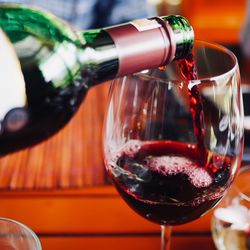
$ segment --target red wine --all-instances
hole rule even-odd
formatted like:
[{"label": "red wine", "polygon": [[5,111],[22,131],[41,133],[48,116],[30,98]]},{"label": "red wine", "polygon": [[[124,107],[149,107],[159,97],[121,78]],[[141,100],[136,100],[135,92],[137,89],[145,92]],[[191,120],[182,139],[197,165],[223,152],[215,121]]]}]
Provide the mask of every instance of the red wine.
[{"label": "red wine", "polygon": [[193,80],[197,80],[198,78],[198,73],[196,63],[193,57],[194,56],[191,52],[188,56],[182,59],[178,60],[180,71],[184,77],[185,81],[186,79],[186,84],[188,88],[190,111],[192,115],[194,131],[197,141],[198,152],[199,152],[198,156],[201,164],[205,164],[207,159],[207,152],[205,146],[205,134],[206,130],[205,129],[204,116],[202,102],[200,94],[198,85],[190,86],[189,85],[188,81]]},{"label": "red wine", "polygon": [[198,157],[199,151],[197,145],[168,141],[148,141],[144,142],[133,140],[127,143],[121,150],[107,158],[107,167],[115,185],[121,195],[130,206],[138,213],[149,220],[161,224],[166,224],[171,225],[182,224],[197,219],[216,204],[220,200],[231,181],[230,174],[230,167],[234,160],[220,156],[210,152],[210,160],[206,167],[200,164]]}]

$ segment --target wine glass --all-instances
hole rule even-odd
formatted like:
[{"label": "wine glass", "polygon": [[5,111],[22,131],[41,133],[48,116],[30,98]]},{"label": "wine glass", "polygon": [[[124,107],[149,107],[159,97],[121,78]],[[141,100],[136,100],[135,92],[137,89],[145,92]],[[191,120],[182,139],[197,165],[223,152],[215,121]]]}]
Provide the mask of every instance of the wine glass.
[{"label": "wine glass", "polygon": [[[219,45],[201,41],[196,41],[193,50],[193,62],[187,61],[186,68],[181,65],[181,70],[178,62],[174,62],[165,68],[144,71],[117,79],[112,82],[109,95],[109,103],[104,126],[103,139],[105,163],[107,171],[120,195],[132,209],[145,218],[151,221],[161,225],[162,244],[161,249],[169,249],[171,226],[186,223],[198,218],[219,202],[232,182],[240,165],[243,145],[243,108],[240,84],[240,75],[236,57],[227,49]],[[196,63],[197,74],[194,78],[194,62]]]},{"label": "wine glass", "polygon": [[233,185],[230,189],[227,194],[223,199],[219,206],[215,210],[212,219],[211,223],[212,235],[216,246],[218,250],[228,250],[232,249],[243,250],[250,248],[249,234],[250,228],[250,187],[249,183],[250,175],[250,166],[245,166],[240,169],[236,179]]},{"label": "wine glass", "polygon": [[0,249],[3,250],[42,250],[42,248],[39,240],[35,233],[29,228],[25,225],[17,221],[5,218],[0,218]]}]

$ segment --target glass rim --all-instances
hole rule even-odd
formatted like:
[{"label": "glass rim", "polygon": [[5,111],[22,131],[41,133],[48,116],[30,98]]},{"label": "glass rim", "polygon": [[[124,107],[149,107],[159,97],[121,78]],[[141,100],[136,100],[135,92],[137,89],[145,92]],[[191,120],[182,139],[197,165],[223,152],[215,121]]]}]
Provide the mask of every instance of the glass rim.
[{"label": "glass rim", "polygon": [[[241,191],[241,189],[237,184],[236,182],[234,189],[235,187],[236,191],[240,194],[239,195],[242,199],[248,201],[246,202],[250,202],[250,196],[244,193],[244,191]],[[246,165],[246,166],[240,168],[238,172],[238,173],[237,177],[238,176],[242,173],[247,172],[245,171],[250,171],[250,165]]]},{"label": "glass rim", "polygon": [[[216,82],[220,79],[229,76],[233,75],[238,68],[238,62],[237,58],[233,52],[224,46],[214,42],[200,40],[196,39],[194,42],[194,48],[196,44],[202,44],[206,46],[222,52],[230,57],[233,61],[234,62],[232,68],[231,68],[224,73],[219,75],[215,75],[210,77],[200,78],[196,80],[190,80],[184,82],[188,82],[191,86],[207,82],[215,81]],[[163,83],[167,84],[176,83],[182,83],[185,81],[183,80],[167,80],[163,78],[152,76],[146,73],[150,70],[143,70],[143,71],[132,74],[133,75],[141,77],[145,79],[146,80],[156,80]]]},{"label": "glass rim", "polygon": [[36,245],[38,249],[38,250],[42,250],[41,242],[40,241],[38,237],[33,230],[24,224],[20,222],[13,219],[2,217],[0,217],[0,221],[3,221],[17,225],[24,229],[28,231],[31,235],[35,241]]}]

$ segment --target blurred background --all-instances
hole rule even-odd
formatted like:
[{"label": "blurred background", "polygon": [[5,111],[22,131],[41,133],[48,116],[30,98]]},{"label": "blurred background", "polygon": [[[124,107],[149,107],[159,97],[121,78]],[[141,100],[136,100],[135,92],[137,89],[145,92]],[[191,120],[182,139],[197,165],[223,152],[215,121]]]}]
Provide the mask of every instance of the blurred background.
[{"label": "blurred background", "polygon": [[[91,89],[80,109],[70,123],[60,132],[45,142],[34,147],[0,158],[0,216],[15,219],[27,225],[37,233],[45,250],[87,249],[117,249],[127,249],[128,244],[131,249],[160,249],[159,232],[158,226],[146,221],[138,216],[124,203],[111,185],[105,173],[102,154],[102,126],[110,83],[106,82]],[[240,66],[242,79],[242,87],[244,94],[245,110],[246,146],[250,143],[249,135],[250,125],[248,118],[250,114],[250,61],[248,52],[250,37],[250,30],[248,26],[248,5],[247,0],[179,0],[115,1],[110,0],[96,1],[64,1],[46,0],[42,1],[26,0],[17,0],[13,2],[38,5],[51,11],[70,22],[76,28],[91,28],[109,25],[154,15],[180,14],[186,17],[194,27],[196,39],[212,41],[222,44],[234,51],[238,58]],[[197,221],[174,228],[172,249],[215,249],[211,238],[210,227],[211,212]],[[245,147],[244,162],[250,161],[248,147]],[[98,17],[98,22],[94,21],[93,16]],[[74,9],[70,7],[69,2],[73,3]],[[68,15],[68,10],[75,11]],[[75,22],[73,17],[79,17]]]},{"label": "blurred background", "polygon": [[225,44],[229,44],[234,45],[240,43],[240,38],[241,30],[243,26],[246,19],[247,7],[247,0],[237,0],[239,1],[230,0],[226,1],[222,0],[148,0],[153,4],[157,6],[158,14],[163,15],[166,13],[176,14],[180,14],[186,17],[190,21],[193,26],[195,31],[195,35],[197,39],[208,40]]}]

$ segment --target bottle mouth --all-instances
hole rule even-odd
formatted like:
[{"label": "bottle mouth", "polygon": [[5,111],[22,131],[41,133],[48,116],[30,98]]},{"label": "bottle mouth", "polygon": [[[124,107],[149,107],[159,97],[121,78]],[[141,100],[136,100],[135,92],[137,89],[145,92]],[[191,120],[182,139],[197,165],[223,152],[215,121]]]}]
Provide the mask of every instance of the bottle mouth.
[{"label": "bottle mouth", "polygon": [[194,32],[192,27],[188,20],[182,16],[178,15],[170,15],[172,16],[161,17],[162,19],[168,23],[171,27],[174,34],[175,41],[176,45],[175,59],[178,59],[183,58],[189,54],[193,47],[194,43]]}]

